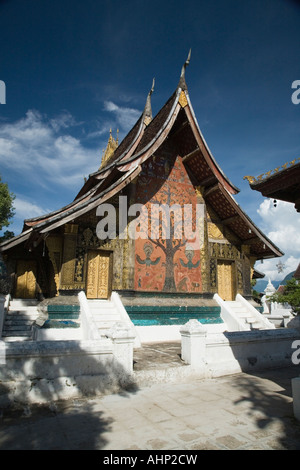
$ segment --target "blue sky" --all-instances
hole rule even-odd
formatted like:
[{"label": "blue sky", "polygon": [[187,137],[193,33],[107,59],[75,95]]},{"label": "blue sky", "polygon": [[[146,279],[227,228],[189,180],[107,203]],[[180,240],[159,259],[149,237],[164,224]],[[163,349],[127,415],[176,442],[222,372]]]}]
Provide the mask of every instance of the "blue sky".
[{"label": "blue sky", "polygon": [[[257,225],[287,254],[281,259],[286,265],[285,274],[298,264],[300,256],[300,216],[291,205],[279,204],[276,209],[258,193],[251,191],[244,175],[257,175],[300,157],[300,106],[292,103],[292,82],[300,79],[300,2],[295,0],[190,0],[180,1],[158,0],[106,0],[0,0],[0,79],[6,83],[6,105],[0,105],[0,173],[16,196],[16,215],[9,229],[19,234],[24,218],[37,216],[59,208],[73,200],[83,183],[83,178],[100,167],[102,150],[106,145],[111,127],[114,136],[119,128],[119,141],[126,135],[144,107],[147,94],[155,77],[155,88],[152,98],[153,113],[157,113],[178,85],[181,68],[191,47],[192,54],[186,77],[189,93],[200,128],[215,158],[227,176],[241,191],[236,200]],[[274,279],[278,277],[275,260],[256,267]]]}]

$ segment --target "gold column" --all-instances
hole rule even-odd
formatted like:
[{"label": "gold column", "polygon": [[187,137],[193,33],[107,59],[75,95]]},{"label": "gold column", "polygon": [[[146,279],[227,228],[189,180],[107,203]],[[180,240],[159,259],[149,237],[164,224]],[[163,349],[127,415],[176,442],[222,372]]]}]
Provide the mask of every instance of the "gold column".
[{"label": "gold column", "polygon": [[199,236],[200,240],[200,259],[201,272],[202,288],[202,292],[210,292],[210,278],[209,271],[210,273],[209,265],[208,242],[207,214],[205,202],[203,195],[204,188],[200,186],[196,186],[195,190],[197,198],[197,204],[202,204],[202,209],[200,218],[197,222],[200,227],[200,232]]},{"label": "gold column", "polygon": [[62,247],[62,238],[58,236],[50,236],[46,238],[46,245],[48,249],[49,257],[52,263],[54,271],[54,280],[57,292],[56,294],[57,296],[59,291],[60,273],[61,269]]},{"label": "gold column", "polygon": [[241,246],[241,250],[243,257],[243,269],[244,273],[243,280],[243,294],[246,295],[250,295],[251,293],[251,286],[252,272],[250,252],[250,246],[248,245],[243,245]]},{"label": "gold column", "polygon": [[[124,241],[123,246],[123,266],[122,281],[123,289],[134,289],[135,264],[135,240],[130,238],[128,232],[128,224],[126,230],[127,237]],[[129,193],[129,197],[130,205],[136,203],[136,191],[137,177],[130,183]]]},{"label": "gold column", "polygon": [[75,272],[75,263],[76,253],[77,239],[78,225],[72,224],[66,224],[65,227],[64,237],[63,256],[62,266],[61,273],[61,281],[60,285],[61,289],[76,289],[74,278]]}]

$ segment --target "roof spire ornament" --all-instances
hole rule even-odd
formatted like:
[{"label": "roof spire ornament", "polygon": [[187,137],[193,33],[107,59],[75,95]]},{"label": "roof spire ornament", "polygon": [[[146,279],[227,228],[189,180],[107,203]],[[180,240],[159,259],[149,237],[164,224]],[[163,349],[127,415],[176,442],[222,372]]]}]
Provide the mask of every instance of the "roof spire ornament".
[{"label": "roof spire ornament", "polygon": [[105,166],[112,156],[115,150],[118,146],[118,135],[119,131],[117,128],[117,139],[114,139],[112,135],[112,130],[110,127],[110,135],[108,141],[107,146],[105,150],[103,148],[102,153],[102,157],[101,164],[99,169],[101,169]]},{"label": "roof spire ornament", "polygon": [[151,96],[154,90],[155,80],[155,78],[153,78],[152,85],[151,89],[148,94],[144,111],[144,122],[147,126],[152,120],[152,113],[151,100]]},{"label": "roof spire ornament", "polygon": [[190,48],[188,55],[188,56],[183,66],[182,67],[180,78],[178,86],[178,88],[182,88],[180,89],[185,90],[187,89],[187,87],[185,79],[185,71],[187,66],[189,65],[191,56],[191,50]]}]

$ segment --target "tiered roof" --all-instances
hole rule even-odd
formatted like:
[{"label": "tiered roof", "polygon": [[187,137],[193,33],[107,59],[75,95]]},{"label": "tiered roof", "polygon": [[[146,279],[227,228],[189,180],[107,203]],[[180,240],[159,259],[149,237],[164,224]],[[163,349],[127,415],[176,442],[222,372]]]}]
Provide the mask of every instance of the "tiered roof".
[{"label": "tiered roof", "polygon": [[205,200],[212,208],[217,215],[220,222],[232,231],[241,244],[250,245],[251,254],[259,259],[282,256],[282,252],[267,238],[243,211],[232,197],[240,191],[231,182],[223,172],[214,158],[199,128],[191,103],[185,79],[185,70],[190,58],[190,54],[183,67],[177,88],[156,116],[152,119],[151,102],[151,95],[153,91],[154,83],[148,95],[143,113],[130,131],[120,144],[106,160],[99,170],[91,174],[77,195],[73,202],[59,210],[41,217],[25,220],[23,233],[2,245],[0,249],[4,251],[23,241],[29,243],[39,237],[43,236],[58,227],[73,220],[110,199],[140,174],[142,163],[152,156],[167,139],[174,140],[188,172],[192,175],[195,185],[200,186]]},{"label": "tiered roof", "polygon": [[244,179],[247,179],[250,185],[251,189],[255,190],[261,193],[263,196],[274,199],[294,203],[296,211],[300,213],[300,158],[293,159],[294,160],[266,173],[260,175],[256,178],[252,176],[245,176]]}]

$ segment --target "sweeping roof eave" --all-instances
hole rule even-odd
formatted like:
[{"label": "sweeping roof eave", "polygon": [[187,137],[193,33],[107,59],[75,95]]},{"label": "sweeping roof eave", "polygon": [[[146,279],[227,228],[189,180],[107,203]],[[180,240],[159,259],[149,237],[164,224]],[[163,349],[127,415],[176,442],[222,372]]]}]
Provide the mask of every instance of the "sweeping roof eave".
[{"label": "sweeping roof eave", "polygon": [[257,253],[257,259],[264,259],[276,257],[280,257],[285,254],[261,231],[251,219],[243,210],[240,205],[236,202],[232,195],[224,188],[219,184],[219,188],[222,193],[231,204],[234,209],[239,217],[244,221],[251,231],[254,236],[243,240],[245,244],[249,243],[253,243],[256,237],[260,241],[265,245],[266,249],[265,253]]},{"label": "sweeping roof eave", "polygon": [[58,211],[51,217],[36,224],[26,231],[8,241],[4,242],[0,247],[0,251],[5,251],[16,245],[28,240],[32,236],[37,234],[42,236],[59,227],[74,220],[78,217],[91,210],[110,199],[115,194],[128,184],[138,175],[141,170],[141,168],[137,166],[122,176],[118,181],[114,182],[111,186],[95,196],[81,202],[81,204],[73,205],[73,207],[69,206],[69,210],[62,212],[63,211]]},{"label": "sweeping roof eave", "polygon": [[281,184],[282,178],[287,176],[290,178],[291,175],[295,174],[299,175],[300,167],[300,157],[290,162],[285,164],[275,169],[263,174],[256,178],[252,176],[245,176],[244,179],[248,179],[249,184],[251,188],[260,191],[260,189],[265,187],[274,182]]},{"label": "sweeping roof eave", "polygon": [[127,171],[133,163],[138,161],[140,164],[152,155],[167,137],[177,117],[179,112],[182,108],[179,102],[181,94],[183,91],[187,99],[187,106],[184,108],[191,127],[199,147],[204,147],[204,155],[207,164],[214,174],[215,178],[233,194],[237,194],[240,190],[232,183],[219,166],[212,154],[201,132],[188,94],[187,86],[185,85],[184,89],[179,86],[147,127],[139,144],[135,152],[128,158],[123,158],[117,162],[117,166],[120,171]]},{"label": "sweeping roof eave", "polygon": [[102,182],[100,182],[84,195],[59,209],[43,215],[33,218],[25,219],[24,222],[24,226],[23,230],[26,230],[28,226],[29,227],[33,227],[58,215],[64,213],[69,210],[73,207],[76,207],[85,200],[86,200],[92,197],[100,186]]},{"label": "sweeping roof eave", "polygon": [[75,199],[84,194],[85,190],[90,188],[94,183],[95,179],[97,180],[106,178],[114,168],[116,168],[117,163],[128,155],[132,155],[140,141],[148,125],[152,120],[151,96],[153,92],[155,80],[153,79],[151,91],[149,91],[144,109],[137,121],[122,141],[115,150],[104,166],[95,172],[91,173],[84,185],[79,192]]},{"label": "sweeping roof eave", "polygon": [[125,156],[134,149],[136,145],[144,131],[146,126],[144,122],[144,112],[143,112],[133,127],[128,133],[117,148],[112,156],[108,161],[106,165],[102,168],[94,172],[89,175],[87,180],[80,190],[75,198],[75,200],[83,196],[86,192],[93,188],[96,183],[100,180],[106,179],[116,168],[117,162]]},{"label": "sweeping roof eave", "polygon": [[239,193],[240,189],[232,183],[230,179],[225,174],[215,159],[203,135],[197,120],[190,98],[187,88],[185,90],[184,89],[187,100],[189,109],[196,128],[200,138],[202,141],[208,154],[210,159],[213,166],[217,171],[220,175],[223,180],[227,183],[229,187],[230,193],[235,194]]},{"label": "sweeping roof eave", "polygon": [[100,193],[93,197],[85,201],[81,204],[71,209],[63,214],[59,214],[51,219],[41,223],[34,227],[42,233],[49,231],[59,226],[69,222],[92,209],[111,198],[115,194],[128,184],[137,176],[140,171],[140,167],[135,167],[135,168],[123,175],[122,177]]},{"label": "sweeping roof eave", "polygon": [[15,246],[28,240],[30,237],[33,231],[33,228],[31,228],[14,237],[0,244],[0,252],[2,252],[6,251]]},{"label": "sweeping roof eave", "polygon": [[171,96],[145,129],[145,131],[135,151],[127,158],[123,158],[117,162],[117,166],[120,171],[127,171],[133,162],[137,162],[140,164],[152,155],[158,147],[162,144],[163,140],[167,135],[174,122],[178,113],[179,107],[177,110],[179,94],[177,89]]}]

